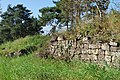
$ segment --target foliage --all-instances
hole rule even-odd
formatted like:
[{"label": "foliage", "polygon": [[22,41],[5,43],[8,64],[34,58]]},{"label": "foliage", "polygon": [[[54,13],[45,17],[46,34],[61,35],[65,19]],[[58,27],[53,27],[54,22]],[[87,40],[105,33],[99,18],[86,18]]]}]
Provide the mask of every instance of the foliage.
[{"label": "foliage", "polygon": [[[119,11],[111,10],[110,14],[105,15],[106,10],[108,9],[109,1],[110,0],[66,0],[61,0],[57,2],[53,2],[57,5],[53,7],[46,7],[39,10],[41,14],[41,16],[39,16],[39,21],[35,18],[30,16],[32,15],[31,11],[19,4],[19,5],[12,7],[9,4],[7,11],[2,14],[2,20],[0,24],[0,41],[1,43],[6,41],[10,41],[0,45],[0,55],[3,55],[11,53],[18,51],[22,49],[26,49],[29,47],[34,47],[34,46],[38,49],[35,51],[44,52],[46,48],[50,39],[50,36],[36,35],[33,34],[38,34],[41,30],[43,25],[44,26],[49,25],[53,27],[51,32],[55,32],[57,27],[65,26],[70,27],[75,27],[77,31],[75,31],[71,28],[71,30],[69,31],[65,31],[60,33],[56,33],[56,35],[65,35],[69,39],[75,38],[77,34],[82,34],[82,37],[87,36],[88,36],[92,37],[92,41],[98,40],[107,41],[108,41],[113,38],[117,40],[116,41],[120,42],[120,26],[119,28],[120,20],[120,13]],[[54,60],[37,58],[34,54],[31,54],[31,55],[14,58],[0,56],[0,80],[111,80],[120,80],[120,71],[116,69],[110,68],[106,66],[105,68],[101,68],[94,64],[84,63],[79,61],[74,61],[67,63],[63,61]],[[100,15],[100,13],[102,17],[102,21]],[[13,41],[10,40],[15,40]]]},{"label": "foliage", "polygon": [[101,40],[105,42],[108,41],[110,41],[110,39],[114,39],[118,42],[120,42],[120,37],[119,39],[120,35],[120,26],[119,28],[120,21],[119,23],[120,17],[120,12],[115,10],[111,10],[111,12],[105,16],[104,17],[102,22],[101,23],[100,18],[96,17],[97,18],[93,18],[95,19],[88,22],[82,22],[79,26],[78,24],[77,31],[79,33],[80,33],[85,36],[91,36],[93,40],[94,41]]},{"label": "foliage", "polygon": [[[43,14],[42,17],[43,15],[42,19],[43,17],[45,21],[46,19],[50,21],[52,20],[52,23],[55,23],[55,21],[54,21],[56,18],[50,15],[54,15],[59,14],[56,16],[60,16],[57,19],[59,18],[61,20],[56,21],[60,24],[65,24],[62,26],[67,27],[67,30],[69,30],[69,28],[72,29],[77,29],[74,27],[76,27],[78,23],[79,25],[81,20],[87,21],[86,20],[86,19],[89,20],[97,15],[99,15],[100,19],[101,18],[105,15],[105,13],[108,8],[110,1],[111,0],[91,0],[93,1],[89,0],[62,0],[54,1],[54,0],[52,1],[56,4],[55,5],[54,9],[51,9],[54,7],[49,7],[41,9],[43,11],[42,14]],[[57,13],[55,9],[59,10],[60,12],[61,13]],[[58,27],[61,27],[61,25],[58,25]],[[46,13],[44,13],[45,11]],[[45,14],[47,13],[47,15]],[[45,24],[47,24],[46,22]],[[49,19],[50,17],[50,20]]]},{"label": "foliage", "polygon": [[39,10],[39,11],[41,14],[41,16],[39,16],[39,24],[42,26],[47,26],[45,25],[49,26],[48,25],[52,26],[52,28],[50,32],[52,34],[56,32],[56,28],[59,26],[63,26],[61,24],[61,20],[63,17],[62,16],[64,15],[61,14],[61,10],[55,7],[46,7]]},{"label": "foliage", "polygon": [[1,23],[0,24],[0,37],[1,41],[8,41],[17,39],[21,37],[26,37],[24,36],[38,34],[42,28],[40,27],[42,26],[38,25],[38,22],[36,18],[32,17],[31,18],[31,14],[32,14],[30,10],[27,9],[27,8],[20,4],[17,5],[12,7],[10,6],[12,5],[8,5],[7,11],[5,12],[1,15],[2,19]]}]

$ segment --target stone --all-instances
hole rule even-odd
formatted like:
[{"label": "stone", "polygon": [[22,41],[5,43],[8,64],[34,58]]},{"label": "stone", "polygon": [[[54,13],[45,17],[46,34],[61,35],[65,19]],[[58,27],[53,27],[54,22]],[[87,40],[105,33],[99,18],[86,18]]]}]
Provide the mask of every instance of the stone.
[{"label": "stone", "polygon": [[76,40],[80,40],[82,35],[79,34],[79,36],[78,34]]},{"label": "stone", "polygon": [[107,43],[103,43],[105,44],[102,44],[101,48],[102,50],[106,50],[109,51],[109,45]]},{"label": "stone", "polygon": [[107,63],[107,65],[111,67],[112,63],[109,61],[105,62]]},{"label": "stone", "polygon": [[81,44],[78,42],[77,41],[77,46],[75,47],[79,48]]},{"label": "stone", "polygon": [[91,54],[99,54],[99,50],[97,49],[92,50],[94,49],[88,49],[87,48],[86,53]]},{"label": "stone", "polygon": [[82,54],[87,54],[87,52],[88,54],[87,49],[82,49]]},{"label": "stone", "polygon": [[70,55],[74,55],[75,54],[75,50],[68,50],[70,51]]},{"label": "stone", "polygon": [[93,44],[89,44],[89,48],[92,49],[96,49],[97,47],[97,45]]},{"label": "stone", "polygon": [[52,43],[57,41],[57,37],[55,36],[56,37],[52,37],[50,41]]},{"label": "stone", "polygon": [[110,56],[105,55],[105,61],[110,62],[112,61],[112,57]]},{"label": "stone", "polygon": [[119,45],[117,44],[119,43],[110,41],[109,45],[112,46],[117,47]]},{"label": "stone", "polygon": [[120,56],[119,59],[116,57],[115,56],[115,60],[112,62],[114,67],[119,68],[120,68]]},{"label": "stone", "polygon": [[16,53],[15,52],[11,52],[11,53],[4,55],[7,57],[15,57],[16,55]]},{"label": "stone", "polygon": [[79,54],[82,54],[82,49],[77,50],[79,51]]},{"label": "stone", "polygon": [[80,53],[81,55],[81,51],[79,49],[78,52],[77,50],[75,54],[79,55]]},{"label": "stone", "polygon": [[93,54],[99,54],[99,49],[95,49],[97,50],[94,50]]},{"label": "stone", "polygon": [[119,48],[118,46],[117,51],[120,52],[120,47]]},{"label": "stone", "polygon": [[84,45],[82,44],[78,46],[79,48],[83,49],[84,47]]},{"label": "stone", "polygon": [[99,52],[99,54],[105,54],[105,51],[100,49]]},{"label": "stone", "polygon": [[99,49],[100,49],[102,44],[100,43],[96,43],[96,48]]},{"label": "stone", "polygon": [[99,63],[99,61],[97,60],[96,60],[92,61],[92,62],[98,65]]},{"label": "stone", "polygon": [[119,69],[120,67],[120,63],[112,63],[115,65],[113,66]]},{"label": "stone", "polygon": [[101,61],[105,59],[105,55],[103,54],[98,54],[98,60]]},{"label": "stone", "polygon": [[68,40],[65,40],[65,44],[67,45],[68,44]]},{"label": "stone", "polygon": [[111,46],[117,47],[118,45],[118,44],[116,41],[115,43],[115,39],[111,39],[109,43],[110,47]]},{"label": "stone", "polygon": [[91,55],[89,55],[90,60],[93,61],[97,61],[97,56],[93,54]]},{"label": "stone", "polygon": [[89,44],[83,44],[83,46],[86,50],[87,49],[89,48]]},{"label": "stone", "polygon": [[75,44],[71,47],[76,48],[77,48],[76,44]]},{"label": "stone", "polygon": [[83,41],[87,41],[88,39],[88,37],[84,37],[83,40]]},{"label": "stone", "polygon": [[64,40],[60,42],[62,43],[60,44],[65,45],[66,43],[66,41]]},{"label": "stone", "polygon": [[89,61],[90,60],[88,55],[84,54],[81,54],[80,57],[81,60],[85,61]]},{"label": "stone", "polygon": [[97,44],[102,44],[104,42],[102,41],[97,41]]},{"label": "stone", "polygon": [[110,47],[110,51],[117,51],[118,47],[112,46]]},{"label": "stone", "polygon": [[118,56],[119,54],[119,52],[116,52],[115,51],[111,52],[111,55],[114,56]]},{"label": "stone", "polygon": [[114,61],[118,58],[116,56],[112,56],[112,61],[110,62],[116,62]]},{"label": "stone", "polygon": [[[106,64],[106,63],[111,66],[113,64],[114,66],[118,66],[118,59],[120,59],[120,48],[116,46],[118,46],[118,44],[116,42],[112,41],[109,42],[111,43],[106,43],[98,42],[95,44],[89,43],[89,41],[88,37],[83,38],[83,42],[80,41],[82,40],[77,41],[76,39],[72,40],[64,40],[60,35],[60,39],[59,36],[57,39],[60,41],[57,41],[50,43],[50,45],[48,49],[49,49],[49,55],[51,55],[56,58],[58,57],[59,58],[64,58],[64,61],[67,57],[68,58],[71,60],[83,60],[89,62],[97,62],[95,63],[99,64],[99,62],[104,62],[100,64]],[[11,53],[10,56],[11,56],[15,53]],[[24,52],[23,50],[23,55],[24,53],[26,54],[25,50]],[[21,51],[20,53],[16,53],[18,54],[22,54]],[[43,56],[45,56],[45,54],[40,55]]]},{"label": "stone", "polygon": [[60,53],[57,54],[59,58],[61,55]]},{"label": "stone", "polygon": [[91,39],[89,37],[85,37],[82,39],[83,43],[89,43],[89,39]]},{"label": "stone", "polygon": [[60,41],[64,40],[62,36],[60,36],[56,39],[59,41]]},{"label": "stone", "polygon": [[74,44],[74,40],[69,40],[69,44],[73,45]]},{"label": "stone", "polygon": [[59,44],[57,42],[53,42],[52,45],[55,46]]},{"label": "stone", "polygon": [[97,54],[105,54],[105,51],[100,49],[95,49],[98,51],[95,51],[99,53]]},{"label": "stone", "polygon": [[109,51],[105,51],[105,55],[110,55],[112,53]]},{"label": "stone", "polygon": [[75,55],[71,58],[74,60],[79,60],[79,58],[80,60],[79,55]]},{"label": "stone", "polygon": [[87,50],[88,54],[92,54],[93,53],[91,49],[89,49]]}]

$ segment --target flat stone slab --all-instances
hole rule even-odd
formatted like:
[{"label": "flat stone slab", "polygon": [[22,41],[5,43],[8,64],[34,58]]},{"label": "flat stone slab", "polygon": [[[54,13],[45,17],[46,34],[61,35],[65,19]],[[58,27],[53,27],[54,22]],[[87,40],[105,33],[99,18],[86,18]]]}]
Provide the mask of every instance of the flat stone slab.
[{"label": "flat stone slab", "polygon": [[97,56],[93,54],[91,55],[89,55],[90,60],[95,61],[97,61]]},{"label": "flat stone slab", "polygon": [[105,61],[110,62],[112,61],[112,57],[110,56],[105,56]]},{"label": "flat stone slab", "polygon": [[97,47],[97,45],[95,44],[89,44],[89,48],[92,49],[96,49]]},{"label": "flat stone slab", "polygon": [[109,52],[110,47],[107,43],[103,43],[105,44],[102,44],[101,49],[104,50],[108,50]]},{"label": "flat stone slab", "polygon": [[118,47],[111,46],[110,49],[110,51],[117,51],[118,49]]},{"label": "flat stone slab", "polygon": [[119,43],[110,41],[109,45],[112,46],[117,47],[119,45],[117,44]]},{"label": "flat stone slab", "polygon": [[98,56],[98,60],[101,61],[105,59],[105,55],[103,54],[99,54]]}]

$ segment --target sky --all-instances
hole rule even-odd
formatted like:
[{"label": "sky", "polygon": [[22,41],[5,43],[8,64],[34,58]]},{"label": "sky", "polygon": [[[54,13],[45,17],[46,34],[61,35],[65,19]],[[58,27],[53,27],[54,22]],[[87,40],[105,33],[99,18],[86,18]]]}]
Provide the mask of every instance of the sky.
[{"label": "sky", "polygon": [[51,1],[53,0],[0,0],[0,3],[2,8],[2,12],[6,11],[7,9],[8,4],[12,4],[12,6],[14,6],[18,4],[24,4],[22,5],[28,8],[26,9],[32,10],[30,11],[34,13],[32,14],[36,17],[37,17],[39,13],[39,9],[45,7],[50,6],[54,6],[53,2]]},{"label": "sky", "polygon": [[[31,10],[33,12],[33,16],[38,17],[39,12],[39,8],[40,10],[41,8],[49,6],[50,8],[50,6],[54,6],[53,2],[51,1],[53,0],[0,0],[0,2],[2,9],[3,12],[7,10],[7,8],[8,4],[12,4],[12,6],[19,4],[23,4],[26,8],[27,6],[27,9]],[[120,1],[120,0],[110,0],[113,1],[117,3],[119,3]],[[112,8],[115,6],[112,4],[111,3],[109,7]],[[117,7],[116,6],[116,8],[117,8]]]}]

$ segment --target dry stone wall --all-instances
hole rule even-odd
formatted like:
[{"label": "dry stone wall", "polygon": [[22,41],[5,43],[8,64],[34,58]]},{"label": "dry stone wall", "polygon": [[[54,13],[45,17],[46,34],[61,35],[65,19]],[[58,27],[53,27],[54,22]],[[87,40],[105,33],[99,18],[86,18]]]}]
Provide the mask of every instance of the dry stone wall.
[{"label": "dry stone wall", "polygon": [[113,41],[112,39],[109,43],[103,43],[100,41],[96,43],[90,43],[89,38],[89,37],[82,38],[80,39],[81,38],[77,39],[79,38],[72,40],[65,40],[64,37],[58,37],[56,38],[51,40],[51,43],[49,47],[50,54],[55,58],[69,60],[80,60],[88,62],[92,62],[96,63],[100,65],[107,65],[111,66],[120,67],[120,48],[118,47],[118,43]]}]

